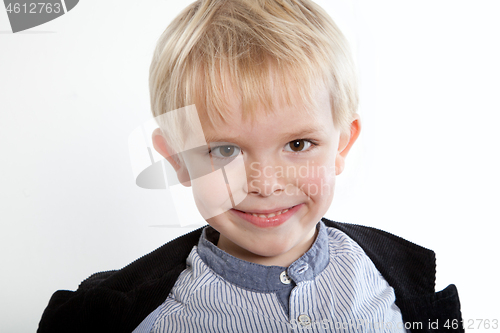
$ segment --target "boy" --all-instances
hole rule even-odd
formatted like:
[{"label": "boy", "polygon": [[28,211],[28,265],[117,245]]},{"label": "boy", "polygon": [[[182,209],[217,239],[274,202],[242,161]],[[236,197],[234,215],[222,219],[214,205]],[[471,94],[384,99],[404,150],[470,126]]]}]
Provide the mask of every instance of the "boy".
[{"label": "boy", "polygon": [[323,10],[308,0],[200,0],[189,6],[173,21],[160,38],[150,70],[151,107],[160,127],[153,134],[154,147],[174,168],[181,183],[192,188],[197,207],[209,225],[179,238],[117,271],[96,273],[82,283],[76,292],[58,291],[53,295],[40,323],[39,332],[283,332],[306,330],[310,332],[397,332],[464,331],[459,325],[461,317],[457,291],[453,284],[437,294],[434,290],[435,270],[434,253],[395,236],[372,228],[333,222],[322,218],[333,199],[335,179],[344,169],[345,158],[361,131],[357,113],[357,88],[353,64],[347,43],[339,30]]}]

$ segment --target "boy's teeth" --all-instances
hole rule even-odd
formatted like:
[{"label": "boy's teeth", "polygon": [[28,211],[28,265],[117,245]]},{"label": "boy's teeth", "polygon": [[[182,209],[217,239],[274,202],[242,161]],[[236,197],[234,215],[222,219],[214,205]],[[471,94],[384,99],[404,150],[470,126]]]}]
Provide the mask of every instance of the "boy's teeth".
[{"label": "boy's teeth", "polygon": [[257,217],[264,218],[270,218],[279,215],[283,213],[285,213],[290,209],[284,209],[284,210],[268,214],[264,214],[248,213],[250,214]]}]

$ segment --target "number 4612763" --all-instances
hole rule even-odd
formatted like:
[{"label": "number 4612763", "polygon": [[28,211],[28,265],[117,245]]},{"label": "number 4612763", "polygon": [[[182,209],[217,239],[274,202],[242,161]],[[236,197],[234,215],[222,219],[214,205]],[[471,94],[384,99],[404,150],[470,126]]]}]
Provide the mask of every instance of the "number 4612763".
[{"label": "number 4612763", "polygon": [[447,320],[443,326],[448,329],[455,329],[459,328],[459,325],[466,326],[465,328],[469,330],[478,329],[498,329],[499,325],[498,324],[498,319],[469,319],[465,321],[459,321],[456,319],[451,320]]},{"label": "number 4612763", "polygon": [[18,3],[9,3],[5,10],[9,13],[29,13],[27,14],[46,13],[48,14],[53,13],[60,13],[62,9],[60,3],[27,3],[20,4]]}]

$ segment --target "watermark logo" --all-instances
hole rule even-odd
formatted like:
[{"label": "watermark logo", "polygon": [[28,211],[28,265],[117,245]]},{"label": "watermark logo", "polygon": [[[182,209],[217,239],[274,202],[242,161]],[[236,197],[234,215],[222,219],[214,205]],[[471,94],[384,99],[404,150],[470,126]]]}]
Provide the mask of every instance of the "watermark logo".
[{"label": "watermark logo", "polygon": [[57,18],[65,14],[76,6],[79,0],[50,0],[34,1],[12,0],[4,0],[5,6],[13,33],[29,29],[33,27],[38,26]]}]

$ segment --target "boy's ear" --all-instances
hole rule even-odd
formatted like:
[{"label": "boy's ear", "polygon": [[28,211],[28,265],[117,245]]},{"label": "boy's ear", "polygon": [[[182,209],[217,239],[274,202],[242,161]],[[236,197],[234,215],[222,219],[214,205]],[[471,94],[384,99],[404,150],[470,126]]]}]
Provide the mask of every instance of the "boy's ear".
[{"label": "boy's ear", "polygon": [[345,160],[348,153],[354,143],[360,134],[361,128],[360,118],[358,114],[355,114],[354,120],[351,123],[349,131],[343,132],[341,133],[339,141],[339,145],[335,162],[335,172],[337,176],[344,170],[345,166]]},{"label": "boy's ear", "polygon": [[189,174],[185,164],[175,157],[175,153],[167,143],[164,137],[160,128],[158,128],[153,131],[152,135],[152,139],[153,145],[155,150],[165,158],[172,166],[175,170],[180,183],[181,183],[185,186],[191,186]]}]

